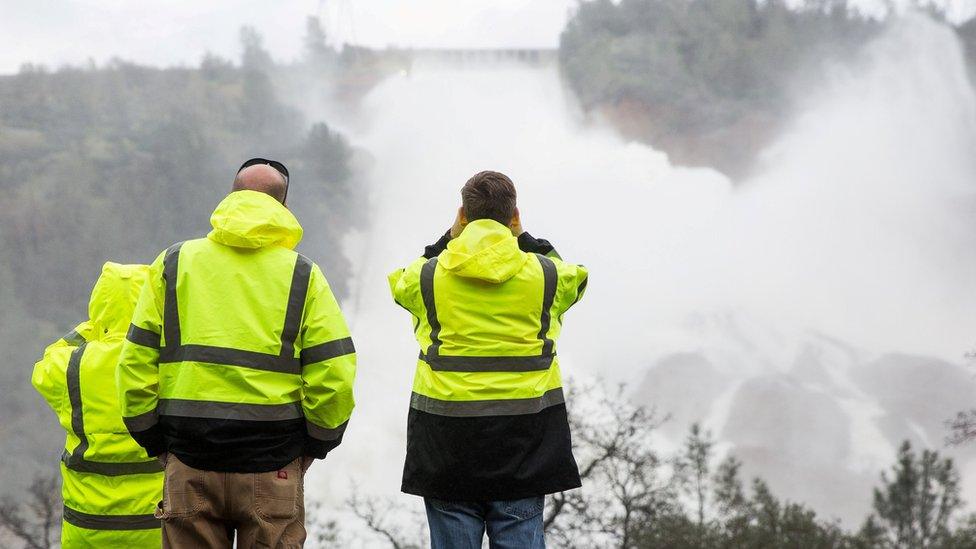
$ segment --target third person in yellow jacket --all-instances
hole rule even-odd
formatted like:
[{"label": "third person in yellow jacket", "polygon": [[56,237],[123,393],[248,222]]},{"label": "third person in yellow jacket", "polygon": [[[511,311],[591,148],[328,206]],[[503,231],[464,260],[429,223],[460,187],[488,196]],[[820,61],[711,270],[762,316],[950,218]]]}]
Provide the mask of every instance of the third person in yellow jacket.
[{"label": "third person in yellow jacket", "polygon": [[32,383],[56,413],[67,435],[61,461],[63,512],[61,543],[65,549],[121,547],[136,549],[155,549],[161,544],[160,521],[153,516],[156,505],[161,498],[163,483],[162,466],[129,436],[121,417],[115,381],[115,369],[136,302],[148,275],[148,266],[106,263],[91,295],[88,320],[46,349],[44,356],[34,367]]}]

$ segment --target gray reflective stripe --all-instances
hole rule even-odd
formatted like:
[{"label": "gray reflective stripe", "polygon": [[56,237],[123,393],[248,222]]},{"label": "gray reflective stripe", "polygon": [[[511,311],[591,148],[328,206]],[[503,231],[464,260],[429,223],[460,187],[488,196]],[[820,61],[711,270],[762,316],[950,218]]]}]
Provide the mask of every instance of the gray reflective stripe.
[{"label": "gray reflective stripe", "polygon": [[159,334],[149,330],[138,327],[131,323],[126,336],[126,340],[139,345],[159,350],[161,337]]},{"label": "gray reflective stripe", "polygon": [[282,330],[280,356],[287,359],[294,359],[294,344],[299,332],[308,290],[312,265],[310,261],[301,254],[297,254],[288,300],[283,328]]},{"label": "gray reflective stripe", "polygon": [[347,337],[307,348],[301,351],[301,361],[303,366],[354,353],[355,349],[351,337]]},{"label": "gray reflective stripe", "polygon": [[66,378],[67,388],[71,410],[71,429],[79,439],[79,443],[71,453],[71,458],[77,460],[83,460],[83,457],[89,446],[89,442],[85,433],[80,378],[80,369],[81,359],[88,342],[82,344],[71,353],[66,370]]},{"label": "gray reflective stripe", "polygon": [[307,431],[310,436],[318,440],[325,441],[334,441],[340,439],[347,427],[348,421],[335,428],[324,428],[306,420]]},{"label": "gray reflective stripe", "polygon": [[165,286],[163,329],[167,347],[174,348],[180,346],[181,336],[177,295],[178,263],[182,241],[170,247],[165,254],[163,275]]},{"label": "gray reflective stripe", "polygon": [[432,370],[439,371],[470,372],[524,372],[546,370],[551,366],[554,355],[536,356],[451,356],[439,355],[435,357],[427,357],[422,352],[419,358],[430,366]]},{"label": "gray reflective stripe", "polygon": [[588,280],[588,275],[579,285],[577,289],[577,294],[575,299],[574,304],[580,300],[586,288]]},{"label": "gray reflective stripe", "polygon": [[202,345],[188,344],[174,349],[167,346],[161,350],[159,363],[196,362],[245,367],[256,369],[297,375],[301,373],[301,361],[296,358],[244,350]]},{"label": "gray reflective stripe", "polygon": [[106,462],[97,462],[84,459],[76,459],[65,451],[62,455],[62,460],[67,468],[77,472],[92,473],[107,476],[119,476],[141,474],[159,473],[164,470],[162,465],[158,460],[154,459],[142,462],[120,462],[116,463]]},{"label": "gray reflective stripe", "polygon": [[70,346],[79,346],[86,343],[86,339],[80,334],[75,330],[70,331],[61,338]]},{"label": "gray reflective stripe", "polygon": [[417,410],[437,415],[457,417],[503,416],[533,414],[555,405],[561,404],[565,401],[562,388],[557,388],[548,391],[539,397],[523,399],[511,399],[468,401],[449,401],[437,399],[414,392],[411,397],[411,407]]},{"label": "gray reflective stripe", "polygon": [[426,352],[421,351],[420,358],[436,371],[476,372],[520,372],[544,370],[551,366],[554,353],[554,341],[547,337],[551,323],[551,310],[557,289],[558,275],[555,265],[551,259],[539,254],[535,254],[542,268],[544,280],[540,330],[537,336],[543,343],[541,355],[532,356],[496,357],[462,356],[443,356],[438,353],[442,342],[439,337],[441,326],[437,317],[434,289],[434,279],[437,263],[437,257],[432,258],[425,263],[421,270],[420,283],[421,294],[427,314],[428,323],[431,327],[430,339],[431,343]]},{"label": "gray reflective stripe", "polygon": [[80,369],[81,361],[87,342],[85,342],[71,353],[66,372],[67,387],[71,409],[71,424],[72,430],[79,439],[79,443],[70,454],[66,448],[62,455],[62,460],[69,469],[80,472],[93,473],[109,476],[161,472],[162,468],[157,460],[132,463],[116,463],[94,462],[85,459],[84,455],[89,447],[89,443],[85,430],[80,378]]},{"label": "gray reflective stripe", "polygon": [[177,289],[179,253],[182,242],[168,249],[164,257],[164,277],[166,285],[164,308],[164,331],[166,346],[160,350],[159,363],[197,362],[249,368],[296,375],[301,373],[301,360],[294,356],[294,345],[300,331],[302,318],[313,263],[297,253],[281,336],[280,353],[275,354],[198,344],[182,344]]},{"label": "gray reflective stripe", "polygon": [[552,355],[554,344],[553,340],[547,337],[551,322],[551,309],[554,301],[558,280],[558,275],[556,267],[552,260],[540,254],[535,254],[538,259],[543,271],[544,277],[544,288],[540,327],[538,338],[543,341],[543,346],[542,355]]},{"label": "gray reflective stripe", "polygon": [[198,418],[223,419],[254,421],[277,421],[301,418],[304,416],[301,403],[297,402],[273,405],[216,402],[178,399],[160,399],[158,406],[159,415],[177,416]]},{"label": "gray reflective stripe", "polygon": [[430,336],[431,344],[428,348],[426,354],[429,356],[437,356],[441,342],[439,338],[441,327],[437,315],[434,292],[433,282],[437,264],[437,258],[435,257],[427,261],[422,268],[420,278],[420,285],[422,297],[426,310],[428,323],[431,328]]},{"label": "gray reflective stripe", "polygon": [[63,510],[63,519],[70,524],[82,528],[96,530],[138,530],[155,529],[161,527],[161,521],[152,514],[138,515],[97,515],[80,512],[64,505]]},{"label": "gray reflective stripe", "polygon": [[154,409],[150,411],[133,417],[122,417],[123,421],[128,431],[133,432],[139,432],[147,430],[157,424],[158,420],[157,410]]}]

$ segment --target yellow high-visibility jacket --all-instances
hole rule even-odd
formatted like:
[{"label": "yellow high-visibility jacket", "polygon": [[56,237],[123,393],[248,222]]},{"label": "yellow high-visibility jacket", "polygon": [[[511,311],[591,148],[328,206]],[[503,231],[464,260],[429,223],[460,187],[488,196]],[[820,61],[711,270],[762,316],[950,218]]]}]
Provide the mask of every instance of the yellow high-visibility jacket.
[{"label": "yellow high-visibility jacket", "polygon": [[159,548],[161,541],[159,520],[152,516],[156,505],[162,498],[163,475],[161,465],[130,437],[122,421],[115,383],[115,368],[136,301],[148,275],[148,266],[106,263],[92,293],[89,308],[90,319],[46,349],[44,356],[34,367],[32,383],[56,413],[67,434],[61,465],[63,501],[62,546],[66,548],[93,547]]},{"label": "yellow high-visibility jacket", "polygon": [[302,228],[290,211],[269,195],[253,191],[238,191],[226,196],[210,217],[213,228],[207,237],[179,243],[160,254],[150,268],[149,280],[138,303],[117,370],[122,415],[133,437],[153,455],[169,450],[190,467],[211,471],[258,472],[279,469],[301,455],[321,458],[339,443],[354,405],[352,388],[356,365],[354,349],[345,320],[320,268],[293,250],[302,237]]},{"label": "yellow high-visibility jacket", "polygon": [[475,220],[436,257],[420,259],[388,276],[394,300],[413,315],[415,336],[420,347],[408,419],[408,443],[402,490],[408,493],[448,500],[508,500],[556,492],[581,486],[572,449],[556,346],[564,313],[581,298],[588,277],[585,268],[549,256],[523,251],[509,228],[491,220]]}]

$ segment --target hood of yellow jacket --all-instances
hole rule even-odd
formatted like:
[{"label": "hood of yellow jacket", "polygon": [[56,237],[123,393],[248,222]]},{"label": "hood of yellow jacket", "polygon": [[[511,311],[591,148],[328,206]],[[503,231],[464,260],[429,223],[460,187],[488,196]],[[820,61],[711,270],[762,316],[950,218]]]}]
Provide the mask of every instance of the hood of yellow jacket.
[{"label": "hood of yellow jacket", "polygon": [[285,206],[269,195],[257,191],[243,190],[231,193],[220,202],[211,216],[212,231],[208,234],[208,238],[221,244],[239,248],[256,249],[276,245],[294,249],[303,237],[303,230],[297,219]]},{"label": "hood of yellow jacket", "polygon": [[101,339],[109,335],[123,335],[127,332],[135,307],[143,286],[148,279],[149,267],[145,265],[126,265],[110,262],[103,264],[102,271],[92,291],[89,306],[89,311],[93,339]]},{"label": "hood of yellow jacket", "polygon": [[523,266],[528,259],[528,255],[520,250],[517,239],[509,228],[493,220],[483,219],[470,222],[458,237],[451,240],[438,258],[438,262],[444,269],[462,277],[478,279],[493,283],[502,283],[513,277]]}]

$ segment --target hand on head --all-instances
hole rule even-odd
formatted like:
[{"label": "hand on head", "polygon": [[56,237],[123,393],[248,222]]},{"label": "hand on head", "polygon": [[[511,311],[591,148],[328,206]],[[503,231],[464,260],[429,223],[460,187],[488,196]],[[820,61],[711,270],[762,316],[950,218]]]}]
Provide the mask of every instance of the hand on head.
[{"label": "hand on head", "polygon": [[[463,206],[458,208],[455,220],[450,230],[450,236],[452,239],[458,237],[464,229],[468,223],[468,221],[465,215]],[[508,226],[514,236],[519,237],[524,231],[521,224],[519,211],[516,207],[515,213]]]},{"label": "hand on head", "polygon": [[467,224],[468,222],[464,213],[463,206],[458,208],[457,214],[454,222],[451,228],[450,233],[451,238],[457,238],[461,233]]},{"label": "hand on head", "polygon": [[517,206],[514,211],[514,215],[509,225],[513,235],[517,237],[521,235],[524,231],[521,224],[520,218],[520,214]]}]

